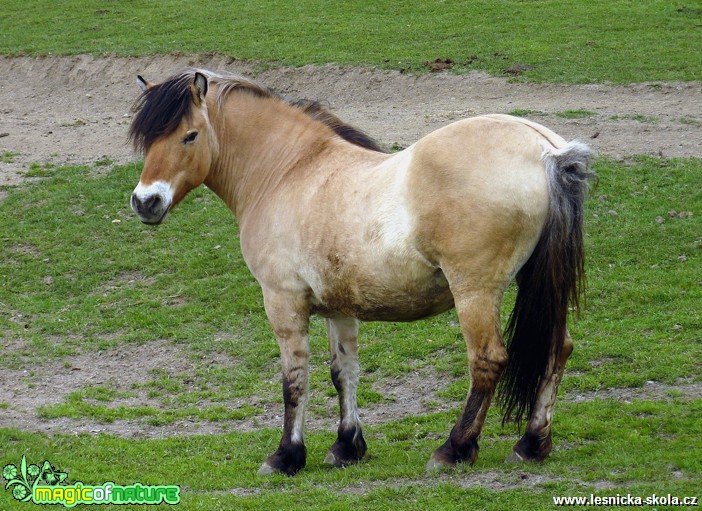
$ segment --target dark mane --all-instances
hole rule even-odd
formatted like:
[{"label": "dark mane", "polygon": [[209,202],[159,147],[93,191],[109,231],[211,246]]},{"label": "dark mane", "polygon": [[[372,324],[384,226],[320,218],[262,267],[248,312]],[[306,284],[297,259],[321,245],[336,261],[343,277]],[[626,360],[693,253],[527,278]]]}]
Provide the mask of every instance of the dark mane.
[{"label": "dark mane", "polygon": [[277,98],[300,110],[311,118],[327,126],[340,137],[353,144],[373,151],[384,152],[377,142],[361,131],[342,121],[318,102],[307,100],[289,101],[273,91],[247,79],[236,75],[220,75],[208,71],[191,69],[186,71],[148,89],[138,98],[133,108],[136,113],[127,135],[137,151],[146,151],[158,138],[171,134],[176,130],[182,119],[190,115],[192,106],[191,85],[196,71],[205,74],[212,83],[219,85],[219,101],[222,102],[232,90],[243,91],[256,96]]},{"label": "dark mane", "polygon": [[297,107],[310,117],[324,124],[334,131],[338,136],[351,143],[367,149],[379,152],[385,152],[374,139],[358,129],[344,122],[325,108],[320,102],[303,99],[289,103]]}]

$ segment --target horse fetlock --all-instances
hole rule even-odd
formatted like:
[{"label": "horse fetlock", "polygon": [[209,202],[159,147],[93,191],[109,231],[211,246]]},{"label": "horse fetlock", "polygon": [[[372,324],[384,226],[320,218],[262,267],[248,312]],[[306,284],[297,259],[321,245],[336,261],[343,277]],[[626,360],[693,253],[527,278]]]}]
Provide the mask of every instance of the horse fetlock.
[{"label": "horse fetlock", "polygon": [[353,427],[344,429],[340,428],[338,432],[338,437],[336,441],[332,446],[325,460],[326,463],[336,467],[340,467],[357,463],[362,459],[366,452],[367,448],[360,426],[357,425]]},{"label": "horse fetlock", "polygon": [[281,445],[276,452],[267,458],[258,471],[259,475],[268,475],[276,473],[282,473],[290,476],[294,475],[302,469],[306,463],[306,448],[304,444],[291,443],[287,445]]}]

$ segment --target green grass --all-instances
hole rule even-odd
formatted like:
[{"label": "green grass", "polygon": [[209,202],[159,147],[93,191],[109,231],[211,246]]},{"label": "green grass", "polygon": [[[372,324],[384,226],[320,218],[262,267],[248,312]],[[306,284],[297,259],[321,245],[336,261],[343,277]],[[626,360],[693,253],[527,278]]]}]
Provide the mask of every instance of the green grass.
[{"label": "green grass", "polygon": [[20,153],[9,151],[3,151],[0,155],[0,163],[14,163],[16,158],[19,154]]},{"label": "green grass", "polygon": [[[247,270],[239,251],[236,225],[229,211],[208,190],[198,189],[158,228],[143,227],[131,212],[127,200],[141,170],[139,165],[117,166],[106,172],[104,164],[97,174],[92,167],[47,167],[45,179],[10,190],[0,205],[0,225],[13,226],[0,234],[0,338],[6,349],[0,362],[6,368],[34,368],[25,378],[29,387],[42,365],[56,362],[70,372],[75,356],[140,347],[154,339],[178,349],[191,369],[181,372],[158,367],[128,389],[114,389],[109,382],[89,385],[64,395],[59,403],[39,408],[38,419],[66,418],[107,423],[120,420],[155,426],[191,421],[231,426],[241,419],[255,420],[263,404],[280,406],[278,351],[264,313],[259,288]],[[182,485],[184,509],[228,508],[345,509],[360,507],[379,509],[550,509],[553,495],[697,494],[702,473],[702,401],[673,391],[665,401],[613,401],[559,402],[554,426],[556,450],[543,465],[512,466],[503,462],[516,438],[513,426],[501,427],[497,410],[492,410],[483,434],[478,464],[443,475],[426,475],[422,469],[430,452],[444,441],[458,410],[393,421],[367,428],[371,456],[358,467],[328,470],[321,464],[334,432],[314,432],[308,436],[309,465],[297,478],[258,478],[256,468],[279,441],[279,428],[157,440],[39,434],[0,429],[0,464],[17,463],[24,453],[35,463],[48,459],[75,481]],[[600,179],[587,208],[588,299],[582,318],[570,326],[577,345],[562,386],[563,394],[644,385],[648,382],[700,381],[702,277],[702,160],[637,157],[625,163],[602,158],[594,163]],[[362,382],[358,398],[364,410],[387,400],[377,385],[423,370],[451,382],[437,399],[463,401],[467,388],[464,344],[453,312],[412,324],[374,323],[361,326]],[[322,322],[316,318],[311,325],[311,417],[325,417],[333,391],[329,382],[327,345]],[[0,490],[0,508],[21,509],[8,492]],[[5,398],[2,409],[12,409],[12,401]]]},{"label": "green grass", "polygon": [[[344,510],[359,508],[397,510],[432,509],[552,509],[552,496],[588,496],[592,492],[599,496],[668,494],[687,496],[699,495],[698,481],[702,478],[701,402],[677,398],[665,403],[647,401],[625,404],[610,400],[561,405],[556,423],[559,448],[543,465],[507,465],[503,461],[511,449],[512,439],[503,435],[496,414],[489,416],[482,442],[481,456],[474,467],[462,466],[452,473],[428,474],[423,470],[427,455],[437,444],[436,431],[445,430],[454,418],[453,413],[436,414],[367,428],[366,433],[373,456],[359,465],[342,470],[329,469],[321,463],[327,448],[334,441],[333,433],[319,433],[308,437],[309,464],[296,478],[256,476],[259,462],[277,442],[277,430],[152,440],[124,439],[106,435],[53,436],[0,429],[0,441],[3,446],[2,463],[18,463],[24,454],[32,464],[49,460],[57,469],[68,473],[68,481],[94,485],[109,481],[124,485],[136,482],[149,485],[170,484],[180,485],[184,509],[299,509]],[[17,504],[7,491],[0,491],[2,509],[25,509],[27,504]]]},{"label": "green grass", "polygon": [[508,115],[511,115],[519,117],[531,117],[547,115],[543,112],[538,110],[518,108],[512,110],[508,112],[507,111]]},{"label": "green grass", "polygon": [[592,117],[597,115],[597,113],[591,111],[579,109],[571,109],[555,113],[556,116],[561,118],[568,119],[580,119],[585,118]]},{"label": "green grass", "polygon": [[700,80],[702,40],[698,35],[702,14],[698,1],[674,2],[659,0],[632,2],[627,0],[583,2],[564,0],[497,1],[493,0],[413,2],[409,1],[341,2],[300,1],[192,2],[182,0],[146,1],[66,0],[58,3],[52,0],[5,0],[0,11],[0,55],[70,55],[87,53],[103,55],[150,55],[170,52],[223,54],[239,59],[260,61],[261,65],[358,64],[417,72],[426,70],[423,63],[438,58],[454,60],[453,73],[481,69],[500,75],[510,68],[524,68],[518,80],[572,83],[606,82],[623,83],[653,80]]},{"label": "green grass", "polygon": [[628,114],[626,115],[618,115],[610,116],[610,120],[620,121],[621,120],[633,120],[638,122],[651,124],[655,124],[659,122],[659,118],[652,116],[648,116],[641,114]]}]

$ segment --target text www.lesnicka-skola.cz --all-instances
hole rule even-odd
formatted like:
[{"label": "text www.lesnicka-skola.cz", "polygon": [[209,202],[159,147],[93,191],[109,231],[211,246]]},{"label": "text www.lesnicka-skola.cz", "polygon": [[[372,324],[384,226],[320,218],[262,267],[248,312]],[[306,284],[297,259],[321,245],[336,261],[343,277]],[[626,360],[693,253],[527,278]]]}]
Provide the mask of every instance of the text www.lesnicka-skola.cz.
[{"label": "text www.lesnicka-skola.cz", "polygon": [[636,507],[650,506],[699,507],[699,499],[695,496],[677,496],[669,494],[663,495],[654,494],[647,496],[637,496],[629,494],[624,495],[618,494],[611,496],[600,496],[591,494],[587,496],[576,497],[572,496],[556,496],[552,497],[555,506],[573,507],[577,506],[584,507],[591,506],[595,507],[600,506],[620,506],[624,507],[629,506]]}]

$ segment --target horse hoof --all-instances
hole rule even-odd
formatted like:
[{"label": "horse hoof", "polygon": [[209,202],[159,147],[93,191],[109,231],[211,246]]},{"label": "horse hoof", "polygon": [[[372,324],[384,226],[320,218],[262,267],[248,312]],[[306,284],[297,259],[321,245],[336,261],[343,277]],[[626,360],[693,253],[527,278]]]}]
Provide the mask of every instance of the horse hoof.
[{"label": "horse hoof", "polygon": [[264,462],[258,471],[258,475],[260,475],[265,476],[274,474],[278,472],[278,471],[271,466],[266,462]]},{"label": "horse hoof", "polygon": [[444,461],[437,459],[433,454],[429,460],[426,466],[426,472],[438,472],[455,468],[455,464],[451,464]]},{"label": "horse hoof", "polygon": [[329,452],[325,458],[324,461],[325,464],[330,465],[334,467],[342,467],[343,463],[331,452]]},{"label": "horse hoof", "polygon": [[509,463],[521,463],[525,461],[526,461],[520,454],[515,451],[512,451],[510,455],[506,458],[506,462]]}]

